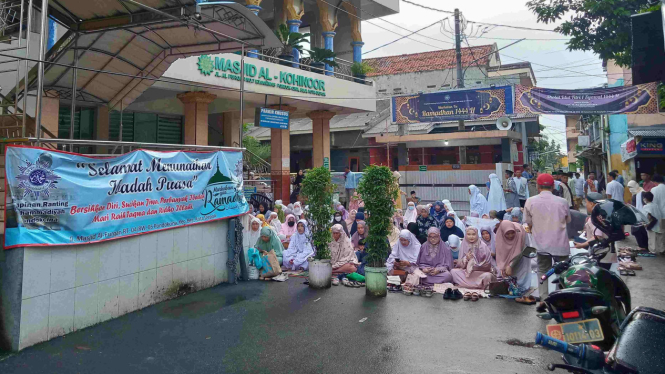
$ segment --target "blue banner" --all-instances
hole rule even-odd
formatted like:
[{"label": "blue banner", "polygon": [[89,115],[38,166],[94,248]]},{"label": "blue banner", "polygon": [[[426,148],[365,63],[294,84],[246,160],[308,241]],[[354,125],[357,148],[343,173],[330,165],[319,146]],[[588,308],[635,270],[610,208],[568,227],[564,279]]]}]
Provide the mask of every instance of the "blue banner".
[{"label": "blue banner", "polygon": [[161,152],[140,150],[115,157],[95,158],[77,154],[32,147],[7,146],[6,159],[5,249],[15,247],[81,244],[109,240],[238,216],[248,212],[248,204],[244,194],[242,175],[242,153],[231,151],[207,152]]},{"label": "blue banner", "polygon": [[496,119],[513,113],[513,86],[500,87],[428,93],[411,96],[398,96],[392,98],[392,107],[393,123],[402,124],[429,122],[443,122],[459,120],[479,120]]}]

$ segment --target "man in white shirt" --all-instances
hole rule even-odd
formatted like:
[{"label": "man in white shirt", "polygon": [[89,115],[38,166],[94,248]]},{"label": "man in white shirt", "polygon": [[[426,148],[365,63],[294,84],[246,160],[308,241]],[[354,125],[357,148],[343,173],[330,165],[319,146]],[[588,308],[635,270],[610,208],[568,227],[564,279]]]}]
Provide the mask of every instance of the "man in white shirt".
[{"label": "man in white shirt", "polygon": [[[656,205],[658,209],[657,215],[659,213],[660,224],[661,232],[665,232],[665,181],[662,175],[654,175],[652,179],[653,182],[658,183],[658,185],[652,188],[650,192],[653,194],[654,198],[652,204]],[[657,248],[656,251],[661,253],[662,249]]]},{"label": "man in white shirt", "polygon": [[575,173],[576,178],[575,181],[575,193],[576,197],[578,197],[582,198],[584,195],[584,186],[585,180],[581,177],[580,173]]},{"label": "man in white shirt", "polygon": [[529,198],[528,184],[528,180],[522,176],[521,170],[515,170],[515,176],[512,178],[514,179],[520,204],[520,207],[524,207],[527,199]]},{"label": "man in white shirt", "polygon": [[606,194],[608,199],[612,199],[623,203],[624,201],[623,194],[624,196],[624,186],[617,181],[616,180],[617,176],[617,172],[610,172],[608,175],[609,182],[606,187]]}]

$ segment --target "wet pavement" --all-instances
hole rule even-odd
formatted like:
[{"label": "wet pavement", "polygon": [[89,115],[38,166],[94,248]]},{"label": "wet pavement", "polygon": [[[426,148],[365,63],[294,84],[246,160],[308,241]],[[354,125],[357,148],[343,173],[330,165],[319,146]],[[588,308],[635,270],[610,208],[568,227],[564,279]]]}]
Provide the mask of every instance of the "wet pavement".
[{"label": "wet pavement", "polygon": [[[535,308],[502,299],[483,299],[477,302],[445,301],[438,294],[431,298],[390,294],[384,299],[366,298],[364,288],[357,289],[340,286],[322,291],[315,291],[302,284],[303,278],[290,278],[286,283],[253,281],[241,283],[237,286],[223,285],[152,306],[139,311],[0,358],[0,373],[318,373],[498,373],[546,373],[546,363],[559,360],[557,354],[532,345],[536,331],[544,331],[546,323],[535,317]],[[628,279],[634,306],[643,305],[665,309],[665,296],[662,291],[665,257],[639,259],[645,270]]]}]

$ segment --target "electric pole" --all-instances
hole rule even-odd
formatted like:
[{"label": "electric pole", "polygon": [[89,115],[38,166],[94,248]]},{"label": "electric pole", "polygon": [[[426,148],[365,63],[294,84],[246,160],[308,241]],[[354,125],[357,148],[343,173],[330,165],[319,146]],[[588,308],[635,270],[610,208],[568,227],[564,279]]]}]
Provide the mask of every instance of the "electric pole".
[{"label": "electric pole", "polygon": [[[456,8],[454,11],[455,25],[455,35],[456,51],[457,73],[457,88],[464,88],[464,74],[462,68],[461,38],[460,15],[459,9]],[[464,131],[465,129],[464,120],[459,120],[458,131]]]}]

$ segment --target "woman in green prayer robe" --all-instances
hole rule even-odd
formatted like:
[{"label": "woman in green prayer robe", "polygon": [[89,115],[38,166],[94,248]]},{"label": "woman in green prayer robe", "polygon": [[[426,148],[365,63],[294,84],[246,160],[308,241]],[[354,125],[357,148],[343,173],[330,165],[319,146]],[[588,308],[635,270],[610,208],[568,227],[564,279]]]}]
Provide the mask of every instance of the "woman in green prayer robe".
[{"label": "woman in green prayer robe", "polygon": [[282,253],[284,248],[279,238],[275,232],[271,227],[268,226],[261,229],[261,235],[256,242],[255,247],[259,252],[262,258],[268,254],[272,249],[274,252],[281,267],[283,257]]}]

